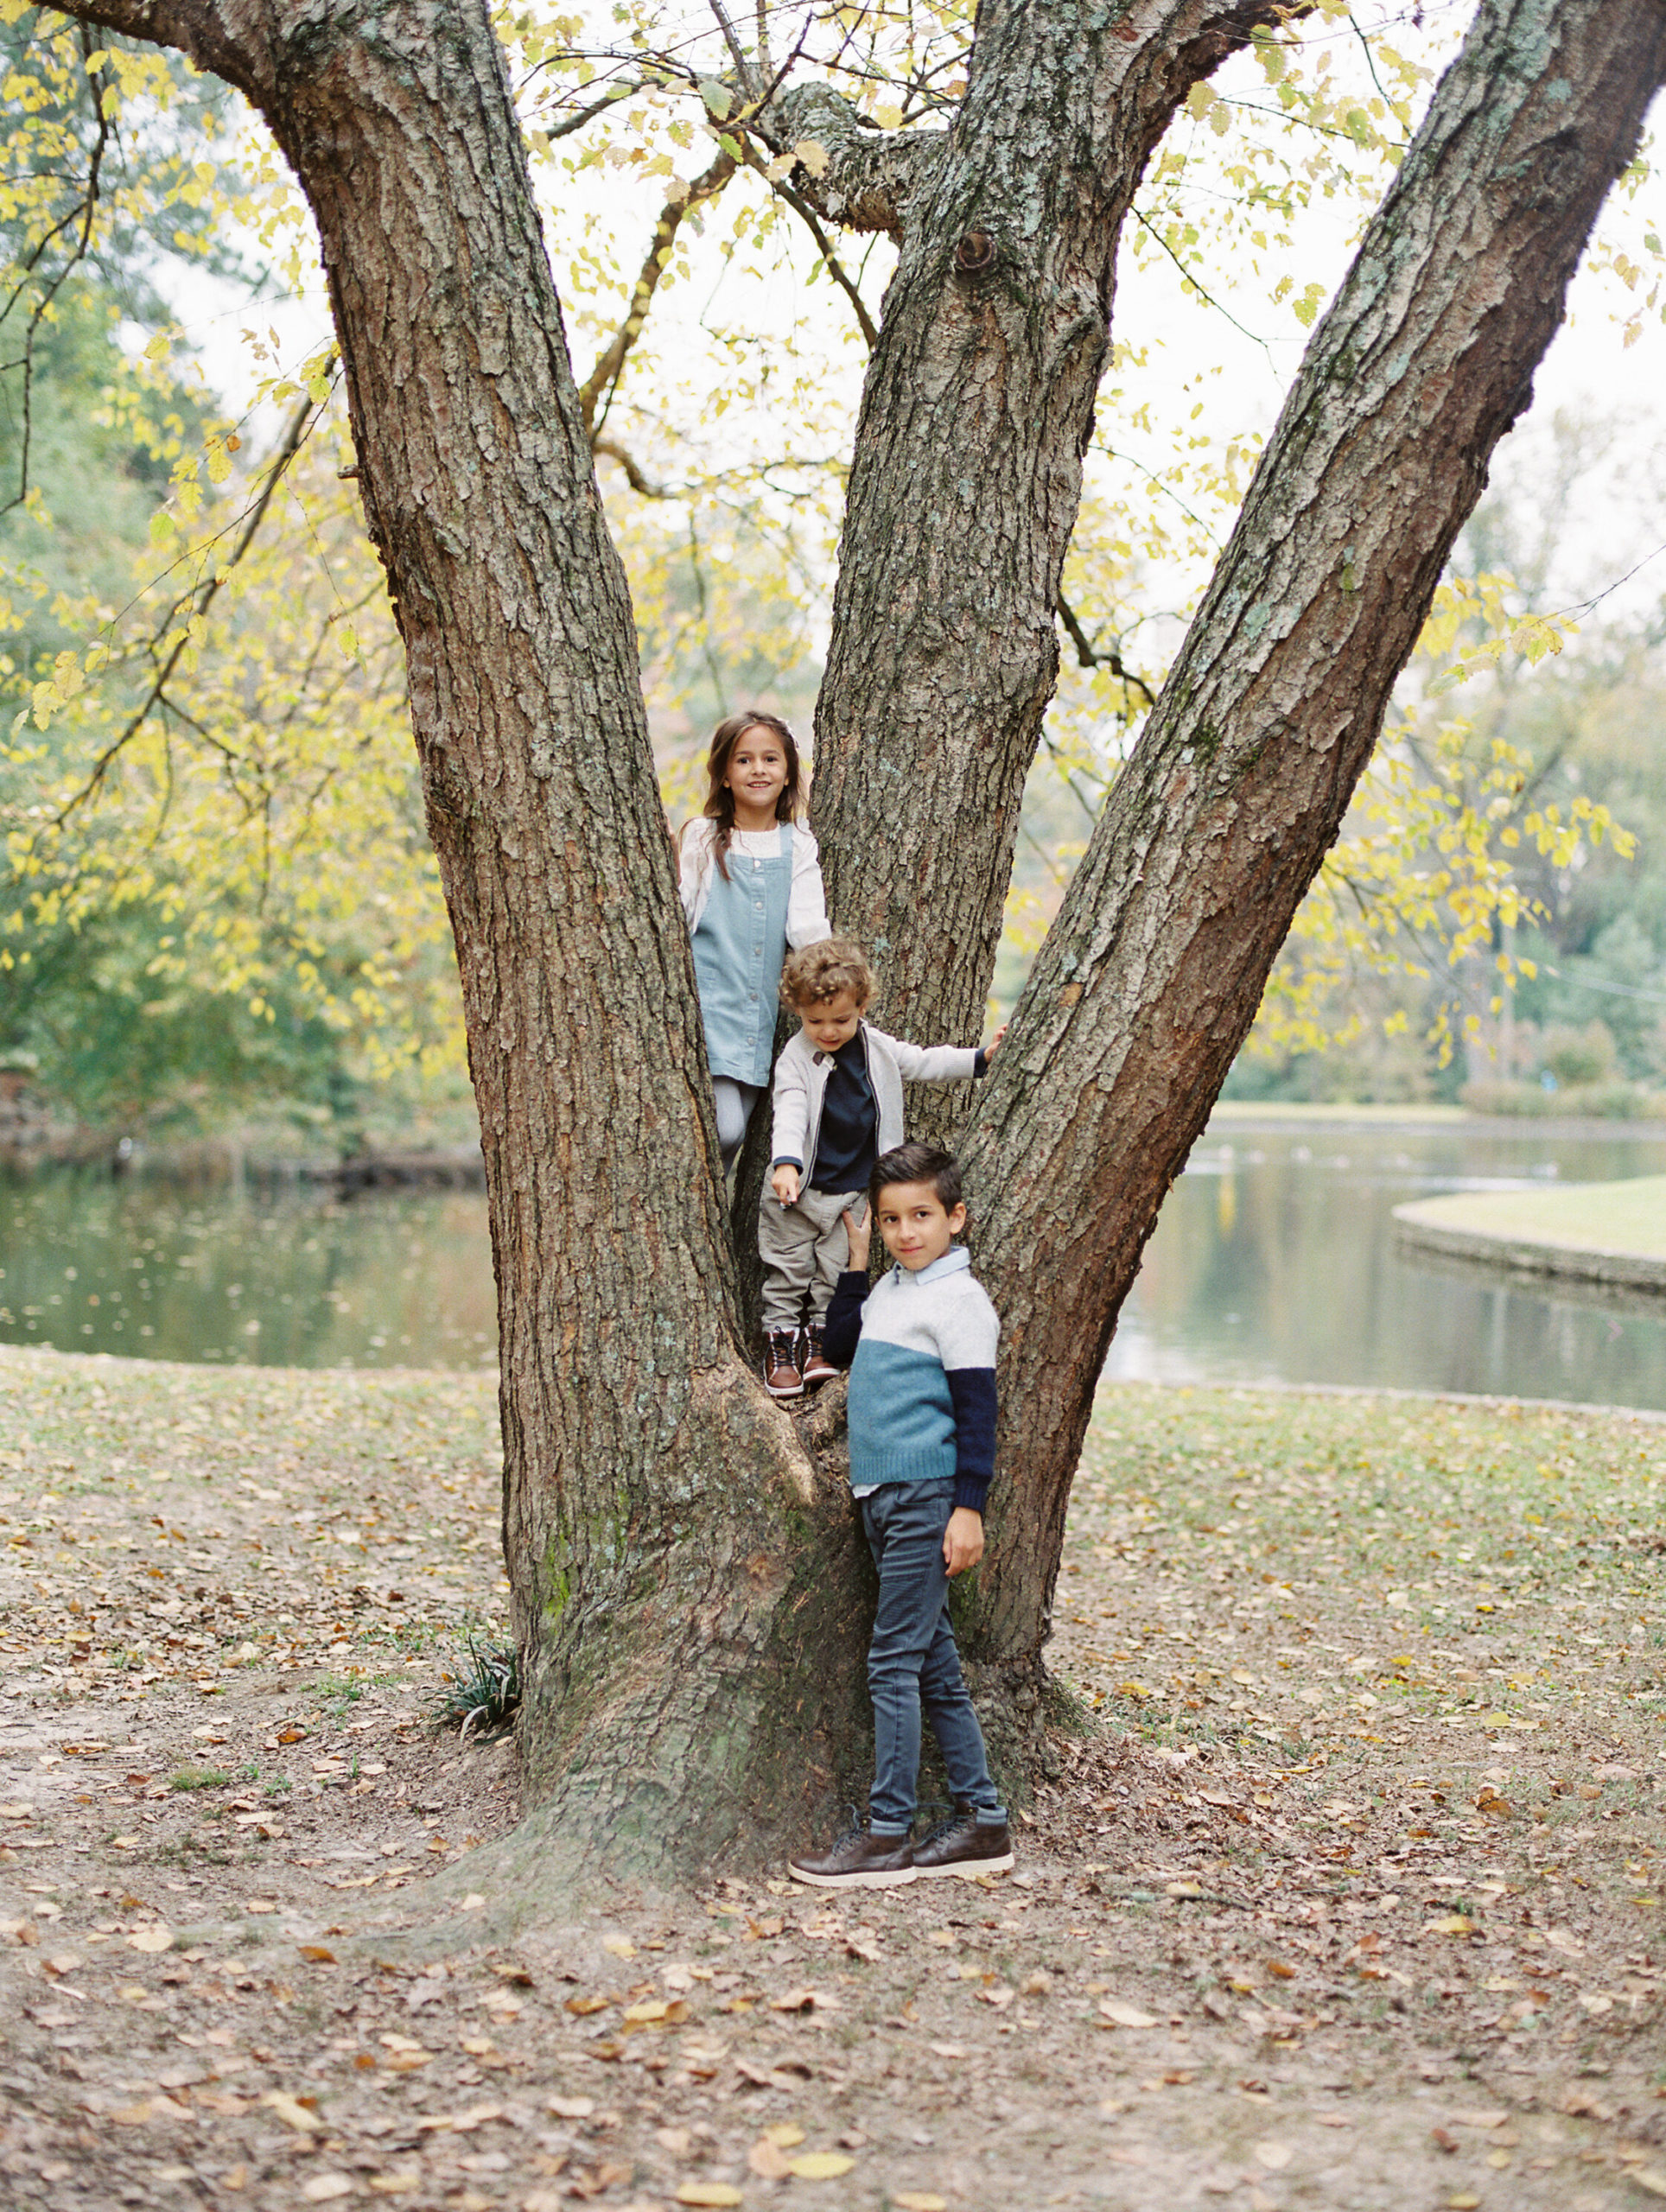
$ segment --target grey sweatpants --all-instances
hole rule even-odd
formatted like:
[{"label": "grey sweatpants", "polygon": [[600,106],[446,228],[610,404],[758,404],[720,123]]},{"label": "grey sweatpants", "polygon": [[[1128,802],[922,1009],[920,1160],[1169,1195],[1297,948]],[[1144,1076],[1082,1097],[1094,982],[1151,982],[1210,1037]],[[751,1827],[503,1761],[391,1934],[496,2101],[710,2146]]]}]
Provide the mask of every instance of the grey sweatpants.
[{"label": "grey sweatpants", "polygon": [[804,1187],[795,1205],[783,1208],[766,1183],[761,1195],[759,1222],[759,1248],[763,1266],[762,1317],[766,1332],[796,1329],[804,1319],[806,1294],[811,1323],[819,1326],[827,1313],[840,1274],[848,1267],[848,1236],[842,1220],[846,1210],[865,1217],[868,1202],[864,1192],[830,1193]]}]

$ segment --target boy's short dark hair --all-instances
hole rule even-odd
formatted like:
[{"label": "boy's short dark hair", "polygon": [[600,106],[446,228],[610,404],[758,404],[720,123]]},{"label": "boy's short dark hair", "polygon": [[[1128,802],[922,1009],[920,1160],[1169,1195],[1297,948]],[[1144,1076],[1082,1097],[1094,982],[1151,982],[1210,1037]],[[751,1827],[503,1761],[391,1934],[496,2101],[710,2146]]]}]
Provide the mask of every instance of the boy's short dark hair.
[{"label": "boy's short dark hair", "polygon": [[962,1173],[957,1160],[946,1151],[917,1141],[909,1141],[883,1154],[876,1162],[870,1179],[870,1198],[875,1206],[884,1187],[911,1183],[931,1183],[940,1203],[949,1213],[963,1200]]}]

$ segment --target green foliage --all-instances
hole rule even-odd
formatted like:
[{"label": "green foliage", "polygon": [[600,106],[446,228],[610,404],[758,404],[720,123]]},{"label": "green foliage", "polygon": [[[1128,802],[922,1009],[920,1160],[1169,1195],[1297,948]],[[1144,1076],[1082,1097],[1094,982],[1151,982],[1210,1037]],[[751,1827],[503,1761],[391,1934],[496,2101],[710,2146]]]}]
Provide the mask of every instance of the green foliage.
[{"label": "green foliage", "polygon": [[[325,356],[289,369],[250,314],[250,405],[226,416],[201,386],[155,288],[157,256],[228,270],[224,238],[248,236],[283,289],[317,283],[309,225],[287,170],[254,118],[159,51],[91,35],[7,3],[0,240],[26,336],[0,454],[28,493],[0,530],[0,814],[10,880],[0,884],[10,1044],[40,1054],[42,1079],[92,1118],[206,1116],[262,1094],[316,1107],[380,1083],[453,1083],[462,1065],[456,982],[405,725],[402,653],[350,486],[351,448]],[[671,33],[646,0],[624,0],[607,21],[531,7],[499,8],[604,492],[638,609],[645,693],[669,807],[690,812],[711,723],[745,700],[809,715],[861,377],[894,247],[811,230],[794,185],[825,164],[814,140],[776,156],[753,127],[759,99],[781,72],[831,84],[878,132],[944,125],[967,89],[974,11],[963,4],[869,8]],[[1268,334],[1299,336],[1323,306],[1313,218],[1351,222],[1381,197],[1455,31],[1322,2],[1306,21],[1269,30],[1191,99],[1142,183],[1124,250],[1126,282],[1179,282],[1183,339],[1115,348],[1063,594],[1071,644],[1027,813],[1000,987],[1014,989],[1148,705],[1260,454],[1261,432],[1224,376],[1223,283],[1254,280]],[[1500,981],[1529,973],[1551,902],[1523,866],[1573,882],[1625,810],[1579,793],[1521,806],[1531,750],[1510,734],[1426,715],[1442,683],[1556,652],[1563,632],[1513,593],[1499,561],[1453,584],[1428,641],[1428,695],[1391,734],[1270,992],[1261,1036],[1275,1053],[1362,1033],[1373,987],[1442,1049],[1486,1004],[1419,990],[1517,931]],[[1640,209],[1641,164],[1596,255],[1636,318],[1658,306],[1659,239]]]},{"label": "green foliage", "polygon": [[440,1726],[456,1725],[465,1738],[473,1728],[478,1735],[488,1735],[512,1726],[521,1701],[518,1649],[507,1643],[481,1647],[472,1634],[444,1677],[446,1686],[436,1713]]}]

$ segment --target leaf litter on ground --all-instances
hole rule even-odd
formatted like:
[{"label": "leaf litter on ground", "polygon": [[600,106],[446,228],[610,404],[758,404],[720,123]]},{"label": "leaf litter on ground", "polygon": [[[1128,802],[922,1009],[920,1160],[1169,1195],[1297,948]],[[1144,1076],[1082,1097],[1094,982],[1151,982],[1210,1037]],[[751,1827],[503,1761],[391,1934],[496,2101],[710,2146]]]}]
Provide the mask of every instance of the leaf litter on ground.
[{"label": "leaf litter on ground", "polygon": [[19,2206],[198,2202],[197,2184],[257,2209],[342,2197],[486,2208],[768,2202],[777,2191],[912,2212],[1035,2202],[1271,2203],[1316,2185],[1368,2208],[1410,2201],[1599,2212],[1658,2191],[1666,2106],[1657,2096],[1661,1429],[1598,1415],[1237,1391],[1106,1390],[1086,1447],[1059,1583],[1052,1662],[1100,1724],[1053,1738],[1054,1777],[1025,1808],[1014,1878],[804,1901],[771,1872],[679,1902],[619,1893],[605,1916],[525,1922],[506,1910],[495,1856],[518,1812],[512,1744],[436,1739],[427,1724],[459,1646],[490,1648],[503,1604],[490,1376],[289,1375],[0,1354],[6,1701],[0,1724],[0,1943],[10,2024],[0,2167]]}]

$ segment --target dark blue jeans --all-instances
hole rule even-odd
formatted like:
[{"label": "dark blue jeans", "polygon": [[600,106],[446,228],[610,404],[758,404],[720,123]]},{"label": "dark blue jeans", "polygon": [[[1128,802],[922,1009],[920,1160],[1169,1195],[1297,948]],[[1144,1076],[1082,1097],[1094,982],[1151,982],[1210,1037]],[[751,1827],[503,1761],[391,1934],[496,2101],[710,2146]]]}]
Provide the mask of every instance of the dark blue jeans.
[{"label": "dark blue jeans", "polygon": [[1007,1818],[988,1768],[982,1732],[963,1678],[949,1612],[943,1540],[953,1503],[953,1482],[886,1484],[859,1501],[864,1528],[879,1575],[880,1592],[868,1655],[868,1680],[874,1715],[876,1772],[869,1800],[869,1828],[876,1834],[905,1834],[915,1815],[923,1707],[938,1745],[954,1798],[971,1804],[980,1822],[999,1823]]}]

